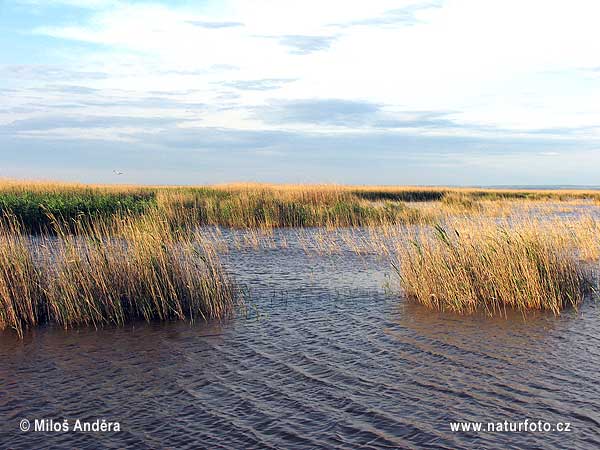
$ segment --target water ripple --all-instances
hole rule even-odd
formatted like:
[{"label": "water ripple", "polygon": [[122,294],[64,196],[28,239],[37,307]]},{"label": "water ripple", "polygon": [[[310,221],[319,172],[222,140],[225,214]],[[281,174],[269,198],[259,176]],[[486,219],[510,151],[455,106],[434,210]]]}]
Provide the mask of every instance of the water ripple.
[{"label": "water ripple", "polygon": [[[302,448],[441,449],[474,448],[559,448],[584,449],[600,447],[600,376],[597,369],[600,358],[600,309],[592,303],[558,317],[544,314],[504,319],[436,313],[386,294],[382,287],[389,269],[385,260],[344,254],[343,258],[303,253],[289,236],[287,250],[245,249],[228,254],[225,263],[251,291],[251,301],[259,314],[206,324],[133,324],[123,328],[64,330],[46,328],[33,331],[21,342],[9,333],[0,334],[0,448],[203,448],[226,449]],[[121,422],[121,433],[24,433],[17,430],[20,418],[103,419]],[[525,421],[572,422],[572,433],[528,433],[450,432],[450,421]]]}]

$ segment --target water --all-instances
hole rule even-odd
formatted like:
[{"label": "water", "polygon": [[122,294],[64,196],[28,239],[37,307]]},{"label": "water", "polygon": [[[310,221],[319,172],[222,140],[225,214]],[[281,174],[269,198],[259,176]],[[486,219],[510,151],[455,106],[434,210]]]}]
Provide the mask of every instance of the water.
[{"label": "water", "polygon": [[[436,313],[406,302],[385,287],[395,282],[386,260],[373,255],[359,256],[345,250],[334,255],[308,251],[293,232],[281,230],[272,239],[278,248],[243,248],[226,253],[224,261],[236,280],[247,287],[251,305],[246,313],[226,321],[209,323],[131,324],[123,328],[59,330],[46,327],[31,332],[22,342],[9,333],[0,334],[0,448],[6,448],[278,448],[556,448],[587,449],[600,447],[600,310],[591,302],[558,318],[544,314],[504,319]],[[18,431],[20,419],[44,418],[119,421],[122,431],[115,433],[51,433]],[[525,421],[569,422],[572,431],[531,433],[451,432],[450,421]]]}]

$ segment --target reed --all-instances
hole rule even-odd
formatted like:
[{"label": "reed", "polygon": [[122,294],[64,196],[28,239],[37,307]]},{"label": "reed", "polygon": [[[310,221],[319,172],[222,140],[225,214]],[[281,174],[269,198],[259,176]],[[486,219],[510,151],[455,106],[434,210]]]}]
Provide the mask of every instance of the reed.
[{"label": "reed", "polygon": [[25,234],[22,225],[13,217],[3,217],[0,229],[0,328],[11,328],[20,336],[29,328],[45,323],[53,323],[65,328],[81,325],[101,326],[107,324],[121,325],[132,320],[212,319],[225,317],[232,312],[237,300],[233,287],[220,265],[214,249],[200,236],[173,233],[166,222],[157,217],[138,219],[127,217],[116,217],[109,222],[81,222],[76,225],[82,228],[77,234],[57,223],[56,233],[30,237]]},{"label": "reed", "polygon": [[359,198],[348,192],[333,190],[314,191],[310,190],[284,191],[257,189],[243,190],[189,189],[190,190],[160,191],[157,196],[158,205],[167,215],[173,224],[217,225],[240,228],[307,227],[323,226],[328,227],[367,226],[389,223],[422,223],[428,220],[425,214],[400,202],[387,201],[375,204]]},{"label": "reed", "polygon": [[49,214],[68,225],[80,220],[103,220],[116,214],[144,215],[159,209],[175,227],[191,223],[198,225],[216,225],[243,228],[302,227],[322,226],[327,227],[378,226],[388,224],[428,224],[446,215],[506,214],[506,202],[535,202],[587,200],[598,201],[600,193],[596,191],[553,191],[396,186],[285,185],[255,184],[235,184],[187,187],[141,186],[110,186],[8,181],[0,181],[0,211],[16,215],[29,231],[42,232],[52,229],[48,220]]},{"label": "reed", "polygon": [[[600,226],[592,214],[588,218],[580,213],[599,200],[597,191],[521,191],[422,187],[234,184],[215,186],[181,187],[100,186],[6,181],[0,183],[0,329],[12,328],[21,336],[29,328],[49,322],[65,328],[82,325],[122,324],[131,320],[211,319],[224,317],[232,312],[238,299],[216,253],[232,246],[276,248],[272,227],[324,227],[306,237],[298,229],[298,239],[307,250],[325,254],[342,253],[347,249],[360,254],[371,253],[393,259],[406,295],[430,307],[468,313],[480,309],[493,313],[507,308],[548,310],[557,314],[566,306],[579,304],[590,281],[589,263],[600,258]],[[218,226],[242,228],[239,240],[224,243]],[[578,211],[578,220],[556,217]],[[211,233],[199,229],[199,225],[216,225]],[[446,225],[432,227],[434,220]]]},{"label": "reed", "polygon": [[590,273],[579,257],[576,242],[577,235],[565,233],[564,227],[557,229],[556,224],[524,222],[498,224],[491,221],[479,220],[454,224],[447,227],[437,226],[433,229],[416,231],[409,242],[399,246],[395,266],[400,278],[401,286],[408,297],[431,308],[467,313],[483,310],[491,314],[504,312],[508,307],[520,310],[547,310],[557,314],[565,307],[579,305],[590,282]]},{"label": "reed", "polygon": [[0,214],[5,213],[17,216],[22,224],[30,231],[41,232],[50,228],[50,216],[58,218],[66,224],[85,219],[91,221],[108,217],[118,213],[125,213],[133,215],[139,215],[149,210],[155,203],[153,191],[138,187],[121,187],[117,188],[64,184],[4,182],[0,184]]},{"label": "reed", "polygon": [[467,194],[459,192],[449,192],[444,195],[441,200],[443,204],[447,210],[458,210],[459,212],[470,211],[468,212],[481,209],[480,202],[472,195]]}]

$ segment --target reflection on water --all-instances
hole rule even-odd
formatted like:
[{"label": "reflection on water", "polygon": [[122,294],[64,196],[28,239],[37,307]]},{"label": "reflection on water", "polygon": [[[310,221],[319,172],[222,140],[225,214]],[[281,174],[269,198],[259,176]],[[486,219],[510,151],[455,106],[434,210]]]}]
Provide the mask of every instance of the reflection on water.
[{"label": "reflection on water", "polygon": [[[348,254],[333,256],[307,255],[290,237],[287,248],[232,251],[224,259],[236,279],[248,287],[259,315],[241,316],[228,321],[206,324],[136,324],[121,328],[75,330],[67,332],[45,328],[31,332],[22,342],[9,333],[0,334],[0,448],[123,448],[447,448],[560,448],[587,449],[600,447],[599,310],[591,303],[558,318],[545,314],[497,319],[479,316],[465,317],[433,312],[390,296],[383,288],[388,270],[385,260]],[[571,433],[451,433],[449,421],[521,421],[525,419],[573,423]],[[20,418],[103,419],[121,422],[122,432],[99,434],[18,432]]]}]

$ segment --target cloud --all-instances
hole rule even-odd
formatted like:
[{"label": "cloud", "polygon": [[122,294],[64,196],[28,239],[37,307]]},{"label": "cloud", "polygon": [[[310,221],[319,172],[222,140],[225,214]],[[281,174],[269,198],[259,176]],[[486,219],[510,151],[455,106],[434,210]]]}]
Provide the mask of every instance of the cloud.
[{"label": "cloud", "polygon": [[45,85],[47,86],[36,88],[29,89],[33,91],[44,92],[55,92],[64,94],[85,95],[85,96],[100,93],[98,92],[102,92],[98,89],[85,86],[73,85]]},{"label": "cloud", "polygon": [[208,105],[204,103],[185,101],[172,98],[156,96],[132,97],[112,97],[108,95],[100,96],[95,99],[85,100],[79,100],[78,103],[83,106],[95,106],[115,108],[128,108],[151,109],[178,109],[183,111],[187,109],[205,109]]},{"label": "cloud", "polygon": [[273,101],[268,105],[255,109],[256,116],[268,123],[289,124],[311,124],[322,125],[355,126],[364,125],[368,120],[369,116],[378,112],[382,106],[371,102],[337,99],[307,99],[303,100],[279,100]]},{"label": "cloud", "polygon": [[233,92],[223,92],[216,96],[216,100],[221,101],[228,101],[237,100],[241,97],[240,94]]},{"label": "cloud", "polygon": [[99,128],[158,127],[170,126],[182,122],[182,119],[167,117],[147,117],[115,116],[96,116],[76,117],[60,115],[47,115],[43,116],[17,120],[5,125],[0,125],[0,134],[11,134],[23,132],[33,132],[48,131],[60,129],[86,129]]},{"label": "cloud", "polygon": [[[128,175],[128,182],[150,182],[176,184],[217,182],[247,180],[280,182],[284,181],[398,184],[439,184],[546,183],[553,180],[572,180],[579,183],[589,183],[596,179],[596,163],[600,163],[600,152],[591,145],[582,145],[578,140],[568,140],[560,143],[545,139],[517,139],[446,136],[425,136],[388,130],[363,132],[331,133],[299,131],[247,130],[213,127],[181,128],[174,123],[155,130],[135,131],[126,143],[117,139],[89,137],[82,146],[82,139],[46,138],[40,135],[23,137],[0,133],[0,146],[11,151],[1,170],[3,175],[36,174],[47,177],[51,175],[89,182],[107,180],[116,165]],[[539,156],[541,152],[557,153],[551,158]]]},{"label": "cloud", "polygon": [[[227,158],[242,155],[273,152],[294,160],[311,161],[318,166],[318,161],[363,161],[376,160],[394,164],[401,162],[422,163],[450,156],[475,161],[490,157],[499,158],[510,155],[520,155],[534,158],[543,153],[564,156],[577,151],[598,151],[598,142],[583,144],[578,139],[570,139],[559,142],[544,138],[520,138],[425,135],[388,130],[352,131],[342,133],[295,130],[249,130],[215,127],[180,127],[180,120],[160,117],[148,118],[144,121],[125,117],[96,117],[76,118],[42,117],[35,120],[17,121],[7,127],[0,127],[1,131],[38,131],[73,127],[87,129],[124,126],[138,128],[127,132],[130,140],[139,144],[132,146],[130,151],[143,159],[146,151],[152,149],[179,160],[182,165],[195,150],[219,158]],[[44,141],[48,148],[54,148],[55,139],[49,140],[39,135],[28,135],[24,142],[39,142],[42,149]],[[96,150],[101,154],[121,146],[118,135],[112,142],[110,137],[104,138],[105,146]],[[18,139],[20,135],[0,132],[2,138]],[[70,141],[77,143],[81,140],[77,138]],[[64,137],[64,142],[70,140]]]},{"label": "cloud", "polygon": [[584,67],[577,69],[580,71],[584,73],[599,74],[600,74],[600,66],[597,66],[593,67]]},{"label": "cloud", "polygon": [[208,104],[181,98],[190,97],[191,91],[174,92],[162,91],[154,92],[148,91],[149,96],[134,92],[122,92],[75,85],[46,85],[42,87],[34,87],[21,90],[20,93],[23,98],[30,99],[35,98],[36,100],[26,102],[27,107],[62,109],[80,108],[85,115],[88,107],[119,110],[117,109],[130,108],[145,110],[179,110],[183,113],[187,110],[204,110],[208,108]]},{"label": "cloud", "polygon": [[534,155],[542,151],[564,152],[564,150],[577,148],[577,140],[558,142],[545,138],[534,139],[520,138],[425,135],[416,132],[408,133],[395,130],[367,130],[342,132],[318,132],[302,130],[250,130],[216,127],[180,127],[167,124],[156,132],[141,131],[133,132],[132,136],[140,142],[159,146],[166,149],[197,149],[228,153],[241,151],[245,152],[265,149],[299,157],[307,157],[317,154],[327,158],[364,157],[370,154],[374,157],[388,158],[417,159],[424,155],[459,154],[484,154],[526,153]]},{"label": "cloud", "polygon": [[220,83],[221,85],[241,90],[245,90],[264,91],[277,89],[286,84],[295,81],[294,79],[278,78],[272,78],[270,79],[242,80],[238,80]]},{"label": "cloud", "polygon": [[38,65],[34,64],[28,65],[23,64],[19,65],[8,65],[0,66],[0,76],[21,80],[48,81],[88,80],[99,80],[106,79],[110,76],[104,72],[80,70],[75,70],[67,68],[63,66],[55,65]]},{"label": "cloud", "polygon": [[211,127],[181,128],[170,127],[155,133],[140,132],[135,136],[139,141],[171,149],[197,149],[232,152],[261,149],[284,144],[292,137],[289,133],[280,131],[258,130],[244,130],[227,128]]},{"label": "cloud", "polygon": [[[587,132],[591,132],[597,130],[600,126],[579,126],[575,127],[553,127],[549,128],[529,129],[523,131],[527,134],[534,135],[564,136],[572,136],[583,133]],[[507,132],[510,130],[503,130]]]},{"label": "cloud", "polygon": [[[31,144],[35,133],[40,152],[52,140],[52,151],[60,152],[57,135],[68,137],[74,153],[79,141],[88,145],[94,136],[103,136],[97,152],[119,147],[110,140],[128,134],[131,152],[174,152],[186,171],[197,149],[245,169],[249,159],[232,160],[246,151],[279,154],[277,159],[294,158],[316,171],[309,158],[331,158],[333,171],[362,170],[369,155],[376,161],[424,161],[426,152],[430,171],[419,171],[424,183],[436,179],[436,154],[460,155],[464,167],[473,167],[493,153],[500,164],[503,151],[534,155],[528,151],[560,153],[555,159],[563,164],[567,153],[598,144],[600,116],[598,55],[600,51],[599,5],[591,1],[546,2],[542,16],[535,2],[504,1],[500,2],[412,0],[371,0],[367,2],[270,0],[206,2],[114,0],[37,0],[24,5],[22,0],[18,8],[6,7],[4,40],[7,51],[0,72],[2,102],[0,120],[2,137],[26,135]],[[2,148],[17,152],[27,148],[26,143]],[[268,168],[285,176],[281,166]],[[68,8],[44,7],[51,2]],[[296,174],[295,163],[286,175]],[[503,165],[507,178],[512,176],[508,167]]]},{"label": "cloud", "polygon": [[268,123],[277,124],[300,124],[391,129],[405,129],[409,128],[424,129],[441,129],[466,128],[450,119],[451,111],[395,111],[387,110],[385,105],[367,101],[336,99],[304,99],[302,100],[275,100],[266,105],[254,109],[255,116]]},{"label": "cloud", "polygon": [[301,35],[284,35],[277,38],[280,44],[290,48],[290,53],[297,55],[304,55],[320,51],[329,49],[333,42],[338,38],[335,36],[323,36]]},{"label": "cloud", "polygon": [[345,23],[336,24],[334,25],[342,27],[361,26],[409,26],[418,24],[423,22],[418,16],[420,12],[427,10],[440,8],[443,6],[443,2],[439,1],[433,2],[417,3],[400,8],[392,9],[386,11],[380,16],[357,20]]},{"label": "cloud", "polygon": [[191,20],[186,22],[197,27],[211,29],[218,29],[227,28],[242,27],[245,25],[240,22],[230,22],[232,21],[218,22],[209,21]]},{"label": "cloud", "polygon": [[372,123],[374,127],[394,129],[411,128],[434,128],[438,129],[459,128],[463,127],[449,118],[450,112],[422,111],[407,111],[393,114],[388,117],[375,119]]},{"label": "cloud", "polygon": [[57,5],[91,9],[100,9],[111,6],[116,6],[119,2],[119,0],[18,0],[18,3],[40,7],[57,6]]}]

